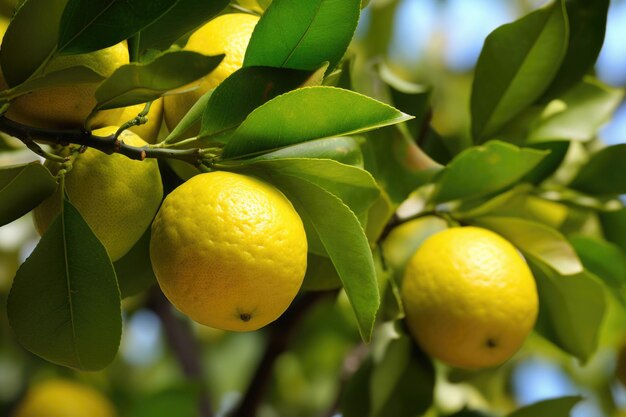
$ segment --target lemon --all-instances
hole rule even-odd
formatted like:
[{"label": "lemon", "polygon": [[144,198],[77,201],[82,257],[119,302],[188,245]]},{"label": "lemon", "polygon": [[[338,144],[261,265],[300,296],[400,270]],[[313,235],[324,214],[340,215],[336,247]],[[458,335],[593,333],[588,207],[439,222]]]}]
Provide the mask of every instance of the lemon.
[{"label": "lemon", "polygon": [[150,253],[154,272],[165,295],[180,311],[199,323],[224,330],[239,331],[255,330],[277,319],[288,307],[300,288],[306,271],[307,253],[307,241],[302,221],[288,199],[276,188],[258,179],[228,172],[212,172],[198,175],[190,179],[167,196],[153,223]]},{"label": "lemon", "polygon": [[[78,210],[107,250],[111,260],[115,261],[127,253],[139,239],[150,224],[161,202],[163,191],[157,160],[136,161],[119,154],[108,155],[92,148],[77,156],[70,171],[66,174],[65,181],[66,192],[71,202]],[[42,235],[60,211],[60,197],[55,194],[40,205],[34,211],[34,218],[37,229]],[[119,138],[126,143],[135,146],[145,146],[145,142],[132,132],[126,131]],[[115,132],[118,127],[107,127],[94,131],[95,135],[106,136]],[[47,164],[55,173],[59,168],[58,164]]]},{"label": "lemon", "polygon": [[[148,122],[144,124],[131,127],[129,130],[133,132],[148,143],[152,144],[156,143],[162,122],[163,108],[163,99],[160,98],[152,102],[148,115]],[[136,104],[138,105],[129,106],[122,109],[112,109],[99,112],[93,119],[93,126],[109,125],[120,126],[136,117],[144,108],[146,104]]]},{"label": "lemon", "polygon": [[[78,83],[41,89],[19,97],[13,100],[6,115],[10,119],[27,125],[45,128],[74,128],[82,126],[84,121],[96,104],[95,93],[98,83]],[[86,66],[105,77],[109,77],[119,66],[129,63],[129,56],[127,46],[123,42],[111,47],[90,53],[70,56],[63,56],[55,58],[47,65],[46,72],[52,72],[78,65]],[[97,127],[114,124],[123,110],[119,109],[118,111],[110,113],[111,119],[102,121]],[[3,78],[1,85],[6,88],[6,83]]]},{"label": "lemon", "polygon": [[110,401],[99,392],[88,386],[64,379],[52,379],[37,384],[29,389],[26,395],[16,408],[11,417],[115,417],[116,413]]},{"label": "lemon", "polygon": [[498,365],[511,357],[519,348],[533,327],[538,313],[538,296],[535,282],[528,265],[513,245],[498,235],[488,230],[476,227],[460,227],[445,230],[430,236],[410,259],[405,272],[402,288],[402,295],[408,327],[417,342],[427,354],[451,365],[463,368],[476,369]]},{"label": "lemon", "polygon": [[164,103],[164,116],[166,124],[169,130],[173,130],[187,112],[200,97],[217,86],[230,75],[242,66],[247,46],[255,26],[258,21],[259,17],[253,15],[240,13],[222,15],[210,21],[191,35],[184,49],[208,55],[226,54],[224,58],[214,70],[204,78],[198,88],[190,92],[166,96]]}]

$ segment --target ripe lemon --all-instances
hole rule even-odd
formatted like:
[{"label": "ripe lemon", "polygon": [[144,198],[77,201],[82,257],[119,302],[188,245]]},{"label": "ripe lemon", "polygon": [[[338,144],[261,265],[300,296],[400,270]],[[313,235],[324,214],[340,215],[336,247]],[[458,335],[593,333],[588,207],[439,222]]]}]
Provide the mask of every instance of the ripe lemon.
[{"label": "ripe lemon", "polygon": [[[148,143],[152,144],[156,143],[162,122],[163,108],[163,99],[160,98],[152,102],[148,115],[148,122],[144,124],[131,127],[129,130],[133,132]],[[94,117],[93,122],[94,126],[110,125],[115,126],[120,126],[130,120],[135,118],[144,108],[146,104],[139,104],[137,105],[129,106],[122,109],[113,109],[100,112]]]},{"label": "ripe lemon", "polygon": [[255,330],[275,320],[286,310],[301,286],[306,271],[307,253],[307,240],[301,219],[287,198],[276,188],[258,179],[228,172],[212,172],[198,175],[190,179],[167,196],[153,223],[150,253],[155,274],[165,295],[180,311],[199,323],[224,330],[241,331]]},{"label": "ripe lemon", "polygon": [[30,388],[23,400],[17,406],[11,417],[115,417],[116,413],[110,401],[100,393],[92,388],[69,380],[59,379],[52,379],[40,383]]},{"label": "ripe lemon", "polygon": [[166,96],[164,103],[164,116],[167,127],[171,132],[187,112],[200,97],[218,85],[226,78],[242,66],[247,46],[255,26],[258,21],[259,17],[253,15],[240,13],[222,15],[210,21],[191,35],[185,49],[208,55],[226,54],[224,58],[214,70],[203,79],[199,87],[193,91],[181,94]]},{"label": "ripe lemon", "polygon": [[459,227],[441,231],[429,237],[410,259],[405,272],[402,289],[402,295],[408,326],[413,336],[426,353],[451,365],[463,368],[476,369],[498,365],[512,356],[519,348],[533,327],[536,320],[538,309],[538,297],[535,281],[525,261],[513,245],[498,235],[488,230],[475,227]]},{"label": "ripe lemon", "polygon": [[[99,83],[78,83],[42,89],[19,97],[12,101],[6,116],[10,119],[27,125],[45,128],[73,128],[82,126],[84,121],[96,104],[94,93]],[[52,72],[78,65],[86,66],[105,77],[110,76],[119,66],[129,63],[129,56],[127,47],[125,43],[120,43],[111,47],[86,54],[58,57],[52,60],[46,67],[46,72]],[[118,111],[110,113],[111,119],[102,121],[97,127],[114,124],[123,110],[119,109]],[[6,82],[3,78],[0,84],[6,88]]]},{"label": "ripe lemon", "polygon": [[[78,210],[105,247],[110,257],[114,261],[122,257],[137,242],[149,225],[158,209],[163,194],[163,190],[157,160],[136,161],[119,154],[108,155],[91,148],[77,156],[70,171],[66,174],[65,181],[66,192],[71,202]],[[42,235],[59,212],[60,199],[58,195],[53,195],[34,210],[35,225]],[[147,145],[144,141],[132,132],[124,131],[120,137],[125,143],[135,146]],[[94,131],[95,135],[106,136],[115,132],[118,127],[107,127]],[[57,172],[60,165],[47,163],[52,172]]]}]

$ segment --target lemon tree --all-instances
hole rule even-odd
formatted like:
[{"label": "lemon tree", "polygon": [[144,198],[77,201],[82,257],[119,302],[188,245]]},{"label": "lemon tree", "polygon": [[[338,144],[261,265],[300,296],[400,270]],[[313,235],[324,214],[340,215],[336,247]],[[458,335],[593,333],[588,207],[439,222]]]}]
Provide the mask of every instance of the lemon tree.
[{"label": "lemon tree", "polygon": [[[0,414],[13,417],[100,416],[325,416],[364,417],[568,416],[583,402],[598,415],[618,416],[625,407],[616,381],[623,380],[626,270],[625,145],[603,143],[601,129],[624,101],[624,88],[606,85],[592,71],[604,42],[609,1],[555,0],[534,8],[492,31],[485,39],[473,71],[461,74],[447,66],[442,42],[424,51],[419,63],[400,60],[398,19],[407,13],[401,1],[317,0],[198,1],[194,0],[27,0],[2,7],[0,121]],[[538,363],[569,384],[551,398],[538,397],[530,376]]]}]

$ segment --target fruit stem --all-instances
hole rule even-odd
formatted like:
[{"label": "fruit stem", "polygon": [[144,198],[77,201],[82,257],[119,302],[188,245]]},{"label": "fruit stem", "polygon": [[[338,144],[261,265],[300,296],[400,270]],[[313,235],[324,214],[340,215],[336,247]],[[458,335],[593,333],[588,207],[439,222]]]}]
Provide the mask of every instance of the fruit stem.
[{"label": "fruit stem", "polygon": [[43,155],[31,145],[37,139],[55,143],[64,146],[75,144],[93,148],[108,154],[118,153],[135,160],[143,160],[147,158],[164,159],[176,159],[198,167],[206,163],[205,159],[200,148],[186,149],[171,149],[153,146],[134,147],[119,140],[113,135],[102,137],[94,135],[90,132],[77,129],[50,129],[40,128],[24,125],[0,116],[0,130],[19,139],[27,146],[39,155],[47,157],[52,155]]},{"label": "fruit stem", "polygon": [[134,126],[145,124],[148,122],[148,115],[150,108],[152,104],[152,101],[145,103],[145,106],[139,114],[134,118],[126,122],[115,132],[114,137],[118,138],[124,130],[128,129]]}]

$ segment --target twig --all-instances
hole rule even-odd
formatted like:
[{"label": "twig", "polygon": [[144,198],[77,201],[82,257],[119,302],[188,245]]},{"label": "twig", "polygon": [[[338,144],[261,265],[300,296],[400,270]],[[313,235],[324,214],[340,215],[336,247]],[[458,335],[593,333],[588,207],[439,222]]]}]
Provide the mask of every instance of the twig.
[{"label": "twig", "polygon": [[207,383],[202,370],[202,366],[198,344],[192,333],[188,323],[178,318],[174,315],[170,304],[159,289],[155,288],[152,292],[149,300],[148,305],[160,319],[164,328],[168,343],[174,355],[178,361],[184,374],[189,380],[197,382],[201,384],[199,403],[199,412],[200,417],[214,417],[207,390]]},{"label": "twig", "polygon": [[150,146],[138,147],[129,145],[119,140],[113,135],[102,137],[77,129],[60,130],[39,128],[25,125],[13,121],[4,117],[0,117],[0,130],[19,139],[27,145],[34,139],[40,139],[62,145],[75,144],[96,149],[108,154],[118,153],[135,160],[143,160],[147,158],[166,159],[177,159],[199,167],[203,162],[203,152],[200,148],[188,149],[172,149]]},{"label": "twig", "polygon": [[233,417],[254,417],[262,400],[272,374],[273,365],[279,356],[287,350],[290,338],[304,315],[309,309],[313,305],[323,298],[336,294],[335,290],[330,291],[308,292],[295,301],[291,307],[273,324],[269,327],[270,337],[265,352],[243,397],[238,408],[228,416]]}]

